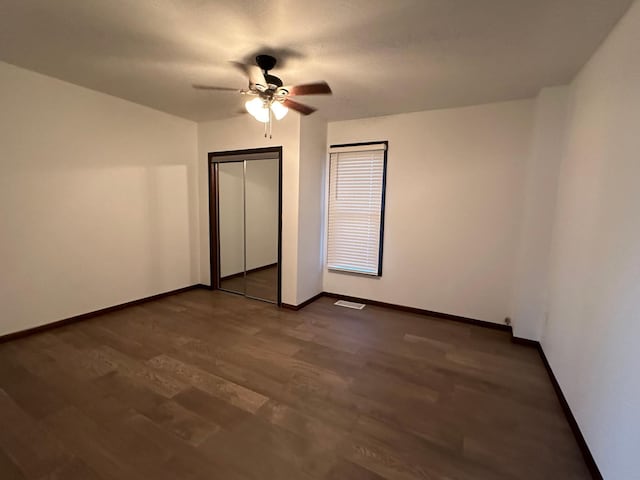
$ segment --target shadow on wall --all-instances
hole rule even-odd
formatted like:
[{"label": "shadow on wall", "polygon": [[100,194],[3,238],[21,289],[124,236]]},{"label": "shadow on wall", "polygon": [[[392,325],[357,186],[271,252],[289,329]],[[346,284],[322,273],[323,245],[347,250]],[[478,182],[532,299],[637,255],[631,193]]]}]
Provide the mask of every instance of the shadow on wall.
[{"label": "shadow on wall", "polygon": [[[149,261],[147,267],[149,272],[148,279],[166,279],[168,282],[174,273],[188,266],[188,278],[197,278],[198,272],[197,246],[193,244],[194,236],[189,233],[195,230],[195,212],[192,204],[189,200],[189,168],[185,165],[172,165],[145,169],[145,193],[144,197],[149,201],[143,206],[144,218],[148,233],[147,242],[149,253],[149,259],[168,258],[173,259],[171,264],[155,261]],[[188,246],[189,258],[183,260],[176,257],[176,253],[184,250]],[[149,289],[154,286],[149,284]]]}]

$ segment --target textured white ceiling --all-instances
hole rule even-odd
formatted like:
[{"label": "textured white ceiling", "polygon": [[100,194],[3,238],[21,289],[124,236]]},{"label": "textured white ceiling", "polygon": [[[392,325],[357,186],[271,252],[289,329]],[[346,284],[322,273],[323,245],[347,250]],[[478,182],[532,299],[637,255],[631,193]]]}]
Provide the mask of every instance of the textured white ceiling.
[{"label": "textured white ceiling", "polygon": [[194,91],[190,84],[199,83],[243,88],[247,83],[228,61],[249,60],[257,53],[274,52],[282,61],[273,72],[289,84],[326,79],[335,91],[333,97],[306,97],[304,101],[321,109],[321,115],[331,120],[355,118],[531,97],[542,87],[566,83],[578,71],[633,0],[318,0],[208,0],[1,0],[0,5],[0,56],[1,60],[190,119],[203,120],[229,117],[243,105],[237,93]]}]

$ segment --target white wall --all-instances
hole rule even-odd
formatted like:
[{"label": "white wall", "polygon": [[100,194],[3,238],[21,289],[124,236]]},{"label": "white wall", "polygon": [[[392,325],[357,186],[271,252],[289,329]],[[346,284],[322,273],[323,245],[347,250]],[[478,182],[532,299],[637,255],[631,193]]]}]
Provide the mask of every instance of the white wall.
[{"label": "white wall", "polygon": [[551,237],[554,224],[558,173],[564,145],[568,92],[568,86],[544,88],[536,99],[531,149],[528,157],[523,191],[524,201],[522,213],[511,316],[515,336],[535,340],[540,340],[546,314],[549,257],[551,248]]},{"label": "white wall", "polygon": [[606,479],[640,480],[640,417],[638,410],[640,403],[640,350],[637,345],[640,334],[640,111],[640,2],[635,2],[628,13],[572,83],[566,142],[559,179],[558,202],[553,241],[549,294],[549,316],[542,340],[543,347],[597,463]]},{"label": "white wall", "polygon": [[326,291],[501,323],[510,312],[512,286],[522,207],[521,193],[529,150],[534,102],[526,100],[512,102],[330,123],[328,133],[329,144],[389,140],[387,176],[383,276],[377,278],[329,272],[324,273],[324,287]]},{"label": "white wall", "polygon": [[324,188],[324,178],[325,164],[327,157],[327,122],[318,113],[312,116],[301,118],[300,142],[300,157],[299,216],[298,233],[299,237],[298,256],[298,270],[297,305],[323,291],[323,249],[325,233],[323,229],[325,205]]},{"label": "white wall", "polygon": [[290,114],[281,121],[275,122],[273,126],[273,139],[268,139],[263,136],[263,125],[248,115],[242,115],[229,119],[198,124],[199,178],[200,216],[200,278],[202,283],[210,284],[209,245],[208,175],[207,171],[208,152],[249,149],[273,146],[283,146],[282,194],[283,198],[282,221],[282,303],[297,304],[296,292],[297,288],[298,210],[299,161],[300,145],[300,121],[298,115]]},{"label": "white wall", "polygon": [[194,123],[0,62],[0,229],[0,335],[29,328],[61,319],[197,283],[198,278],[196,170],[196,127]]}]

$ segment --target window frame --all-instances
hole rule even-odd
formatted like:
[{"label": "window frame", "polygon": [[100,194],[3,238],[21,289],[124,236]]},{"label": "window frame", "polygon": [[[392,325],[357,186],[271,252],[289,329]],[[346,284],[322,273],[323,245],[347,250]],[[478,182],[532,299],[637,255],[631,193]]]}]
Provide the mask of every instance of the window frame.
[{"label": "window frame", "polygon": [[[337,273],[360,276],[378,278],[382,277],[383,267],[384,236],[385,228],[386,193],[387,181],[387,167],[389,144],[389,140],[383,140],[379,141],[374,141],[353,143],[337,144],[333,144],[329,146],[329,154],[327,174],[327,201],[326,206],[327,210],[325,239],[326,237],[325,261],[327,270],[332,273]],[[382,188],[380,210],[379,241],[378,250],[378,268],[376,273],[368,273],[345,269],[331,269],[328,264],[329,240],[329,229],[328,231],[330,212],[331,176],[331,149],[337,148],[354,147],[365,147],[374,145],[384,145],[383,158],[382,181]],[[363,148],[364,152],[372,149]]]}]

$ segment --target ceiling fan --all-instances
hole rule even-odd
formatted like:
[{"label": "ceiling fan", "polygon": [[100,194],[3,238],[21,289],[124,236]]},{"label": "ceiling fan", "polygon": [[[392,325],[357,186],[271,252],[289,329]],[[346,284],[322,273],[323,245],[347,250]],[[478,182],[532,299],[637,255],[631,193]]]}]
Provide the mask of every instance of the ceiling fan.
[{"label": "ceiling fan", "polygon": [[246,64],[238,62],[231,62],[248,77],[249,83],[248,88],[244,89],[203,85],[193,85],[193,88],[201,90],[226,91],[236,92],[253,97],[245,103],[245,108],[256,120],[265,123],[265,138],[268,130],[271,139],[271,126],[272,116],[279,120],[285,117],[289,109],[293,110],[303,115],[309,115],[316,111],[315,108],[290,99],[289,97],[332,93],[331,89],[325,81],[292,86],[285,86],[281,79],[268,73],[275,67],[277,62],[276,58],[270,55],[263,54],[256,57],[256,65]]}]

